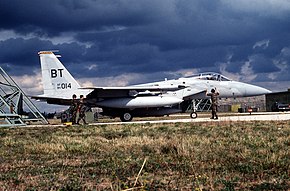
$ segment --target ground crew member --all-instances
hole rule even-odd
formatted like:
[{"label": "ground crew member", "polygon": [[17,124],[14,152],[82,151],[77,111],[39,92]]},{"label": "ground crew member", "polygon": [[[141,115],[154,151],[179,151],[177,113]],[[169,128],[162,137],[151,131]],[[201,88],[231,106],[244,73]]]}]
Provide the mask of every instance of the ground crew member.
[{"label": "ground crew member", "polygon": [[211,119],[218,119],[217,112],[218,104],[218,100],[219,92],[216,91],[216,89],[212,89],[211,92],[212,93],[207,93],[206,95],[211,97],[211,101],[212,103],[211,107],[212,111],[212,115]]},{"label": "ground crew member", "polygon": [[82,121],[83,119],[83,123],[86,124],[87,124],[85,120],[85,116],[86,106],[84,104],[84,96],[82,95],[81,94],[80,99],[78,103],[78,108],[79,116],[77,122],[78,125],[81,119]]},{"label": "ground crew member", "polygon": [[76,100],[77,96],[74,94],[73,94],[70,108],[69,109],[69,113],[71,117],[70,122],[71,120],[72,124],[76,124],[77,107],[78,106],[77,102],[77,98]]}]

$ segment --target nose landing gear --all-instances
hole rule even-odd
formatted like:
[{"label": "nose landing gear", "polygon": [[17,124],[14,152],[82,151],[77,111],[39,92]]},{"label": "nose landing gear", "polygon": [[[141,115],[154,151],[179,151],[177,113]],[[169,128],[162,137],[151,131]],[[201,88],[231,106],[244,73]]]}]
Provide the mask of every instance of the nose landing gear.
[{"label": "nose landing gear", "polygon": [[193,119],[197,118],[197,113],[195,112],[191,112],[190,115],[191,118]]}]

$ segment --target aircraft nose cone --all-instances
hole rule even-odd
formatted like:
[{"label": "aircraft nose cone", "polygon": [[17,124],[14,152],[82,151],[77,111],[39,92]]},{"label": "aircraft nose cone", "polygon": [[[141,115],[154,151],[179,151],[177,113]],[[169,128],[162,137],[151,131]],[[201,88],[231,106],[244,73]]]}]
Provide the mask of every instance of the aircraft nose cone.
[{"label": "aircraft nose cone", "polygon": [[261,90],[265,93],[263,94],[268,94],[273,92],[265,88],[261,88],[264,90]]},{"label": "aircraft nose cone", "polygon": [[248,94],[248,96],[264,95],[266,94],[271,93],[271,91],[265,88],[259,87],[260,86],[249,85],[246,89],[246,94]]}]

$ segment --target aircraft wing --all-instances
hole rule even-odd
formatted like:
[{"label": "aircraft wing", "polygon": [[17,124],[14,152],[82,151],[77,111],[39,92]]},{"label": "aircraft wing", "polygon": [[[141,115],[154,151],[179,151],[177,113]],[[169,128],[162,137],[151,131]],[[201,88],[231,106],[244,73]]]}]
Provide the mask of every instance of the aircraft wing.
[{"label": "aircraft wing", "polygon": [[[91,90],[89,94],[86,95],[85,92],[83,95],[88,98],[108,98],[129,97],[134,97],[148,95],[158,95],[167,91],[174,91],[179,90],[184,88],[186,87],[182,85],[180,86],[161,86],[163,87],[155,86],[148,86],[144,87],[138,86],[114,87],[83,87],[78,89],[89,90]],[[45,95],[28,96],[30,97],[37,100],[41,101],[45,101],[50,104],[66,105],[70,105],[71,101],[71,95],[60,94],[56,95],[47,95],[43,94]]]},{"label": "aircraft wing", "polygon": [[87,95],[87,98],[106,98],[127,97],[134,97],[148,95],[156,95],[169,91],[175,91],[186,88],[187,87],[183,85],[179,85],[173,86],[136,86],[116,87],[89,87],[79,88],[82,89],[89,89],[93,91],[91,93]]},{"label": "aircraft wing", "polygon": [[78,89],[83,89],[100,90],[108,91],[113,90],[129,90],[144,91],[148,90],[149,91],[174,91],[186,88],[188,86],[181,85],[177,85],[173,86],[174,85],[170,86],[135,86],[117,87],[82,87]]}]

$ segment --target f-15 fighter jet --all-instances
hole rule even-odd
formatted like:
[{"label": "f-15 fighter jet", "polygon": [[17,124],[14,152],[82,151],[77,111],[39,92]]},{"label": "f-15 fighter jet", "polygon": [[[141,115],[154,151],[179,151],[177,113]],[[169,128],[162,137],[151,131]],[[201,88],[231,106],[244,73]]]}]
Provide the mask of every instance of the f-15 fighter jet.
[{"label": "f-15 fighter jet", "polygon": [[78,83],[60,61],[53,51],[41,51],[39,53],[41,66],[44,94],[36,96],[32,96],[32,98],[44,101],[50,104],[66,105],[70,105],[74,94],[79,98],[81,94],[85,96],[85,104],[89,107],[98,107],[103,109],[102,115],[114,117],[119,117],[123,121],[131,121],[133,117],[160,116],[181,112],[182,110],[180,106],[185,100],[190,100],[198,98],[205,97],[206,91],[214,87],[218,89],[221,97],[238,97],[260,95],[269,93],[269,90],[256,86],[230,80],[222,75],[212,73],[202,74],[187,78],[180,78],[176,80],[170,80],[124,87],[81,87]]}]

